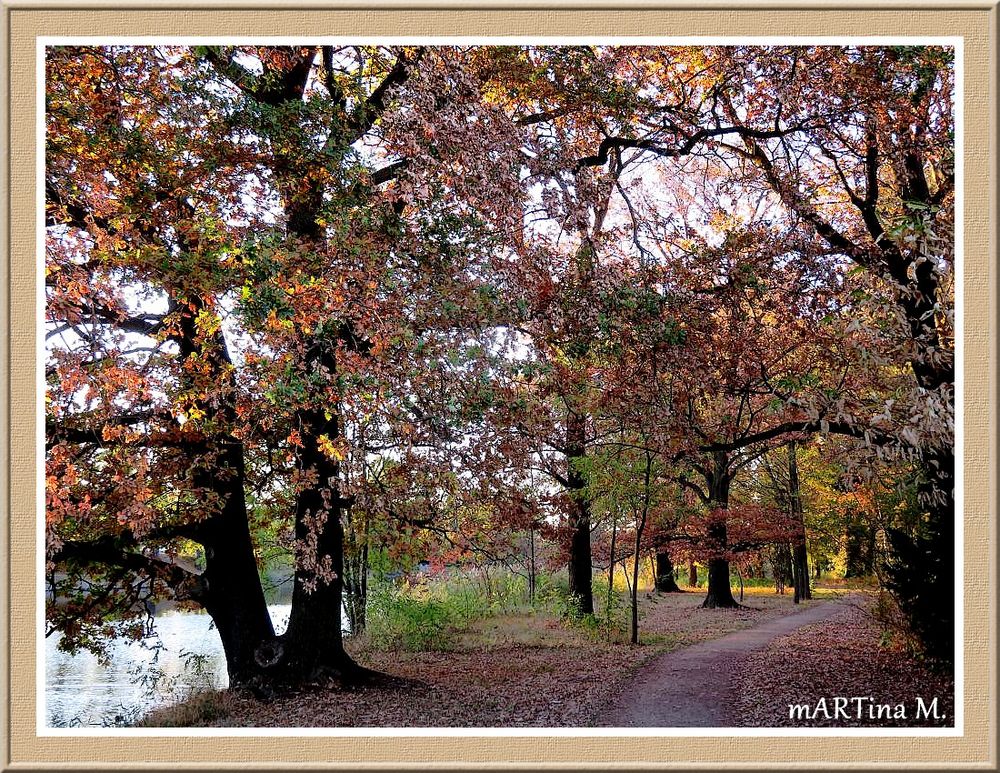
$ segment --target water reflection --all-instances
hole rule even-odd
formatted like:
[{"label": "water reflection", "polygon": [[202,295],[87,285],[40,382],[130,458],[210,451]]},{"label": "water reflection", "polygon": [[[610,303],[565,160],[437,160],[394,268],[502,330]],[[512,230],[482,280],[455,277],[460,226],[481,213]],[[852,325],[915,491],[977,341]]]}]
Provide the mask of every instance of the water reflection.
[{"label": "water reflection", "polygon": [[[88,651],[70,655],[57,649],[58,633],[46,639],[46,716],[48,725],[54,727],[123,725],[134,722],[154,707],[183,700],[193,692],[210,688],[223,688],[229,685],[221,642],[210,617],[205,613],[174,611],[157,616],[155,625],[157,637],[147,642],[116,641],[112,646],[110,663],[104,666]],[[276,604],[268,606],[277,633],[283,632],[288,623],[290,604]]]}]

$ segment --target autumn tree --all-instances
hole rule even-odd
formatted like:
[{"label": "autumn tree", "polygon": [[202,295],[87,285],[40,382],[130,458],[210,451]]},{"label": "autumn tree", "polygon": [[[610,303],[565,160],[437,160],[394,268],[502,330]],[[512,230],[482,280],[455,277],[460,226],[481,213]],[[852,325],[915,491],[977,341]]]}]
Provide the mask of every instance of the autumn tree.
[{"label": "autumn tree", "polygon": [[920,461],[921,499],[927,512],[924,533],[915,539],[895,536],[900,572],[922,563],[926,580],[894,582],[894,591],[930,650],[948,660],[953,644],[950,632],[954,608],[948,582],[953,573],[954,465],[953,265],[954,171],[953,56],[947,47],[706,47],[684,58],[668,48],[634,52],[633,75],[638,98],[622,106],[632,115],[601,140],[593,162],[606,164],[616,150],[668,166],[692,151],[717,159],[729,170],[730,183],[745,194],[766,191],[789,223],[811,234],[863,275],[873,315],[859,346],[870,361],[907,369],[909,380],[904,399],[888,404],[858,392],[831,412],[829,400],[808,407],[811,420],[787,425],[851,435],[867,445],[870,454],[886,453]]},{"label": "autumn tree", "polygon": [[[353,504],[349,461],[366,462],[366,454],[348,456],[364,404],[383,406],[375,427],[398,447],[416,421],[412,405],[394,395],[430,392],[410,379],[442,345],[433,331],[465,326],[443,319],[463,305],[464,260],[472,251],[469,225],[506,184],[515,203],[518,184],[511,165],[482,166],[490,151],[503,149],[508,122],[486,106],[477,112],[478,79],[446,50],[308,47],[59,49],[50,58],[47,187],[50,220],[48,317],[52,345],[48,420],[49,558],[56,595],[78,600],[75,606],[49,605],[50,618],[68,646],[93,645],[110,612],[134,619],[136,597],[174,597],[200,603],[216,619],[233,684],[284,684],[330,674],[346,680],[367,676],[342,650],[343,516]],[[263,600],[248,520],[247,497],[265,502],[288,523],[296,573],[289,629],[275,637]],[[176,559],[183,539],[204,546],[205,569],[200,574]]]}]

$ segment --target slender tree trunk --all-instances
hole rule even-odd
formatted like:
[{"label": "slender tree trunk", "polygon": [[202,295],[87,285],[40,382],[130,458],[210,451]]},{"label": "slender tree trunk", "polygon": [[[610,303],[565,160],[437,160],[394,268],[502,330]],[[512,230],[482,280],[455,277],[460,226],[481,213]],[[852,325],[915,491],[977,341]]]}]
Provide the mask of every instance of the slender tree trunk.
[{"label": "slender tree trunk", "polygon": [[796,604],[803,600],[811,599],[804,519],[797,466],[797,443],[793,440],[788,447],[789,501],[791,512],[797,531],[795,538],[793,552],[794,602]]},{"label": "slender tree trunk", "polygon": [[536,573],[535,550],[535,531],[533,526],[529,532],[530,538],[529,546],[530,553],[529,562],[529,579],[528,581],[529,601],[532,605],[535,601],[536,585]]},{"label": "slender tree trunk", "polygon": [[358,633],[362,632],[366,627],[367,619],[367,603],[368,577],[370,565],[370,550],[367,531],[368,521],[366,517],[366,524],[365,543],[363,547],[363,559],[360,574],[361,591],[358,610]]},{"label": "slender tree trunk", "polygon": [[363,632],[366,624],[367,587],[369,565],[369,549],[368,538],[370,519],[367,513],[360,513],[361,520],[360,525],[352,510],[346,509],[347,529],[344,540],[348,543],[344,558],[344,606],[347,613],[350,633],[356,635]]},{"label": "slender tree trunk", "polygon": [[617,522],[617,512],[613,516],[608,573],[608,588],[605,606],[604,614],[607,625],[609,643],[611,639],[612,623],[612,609],[614,597],[614,582],[616,558]]},{"label": "slender tree trunk", "polygon": [[631,591],[631,631],[630,640],[632,644],[638,644],[638,578],[640,567],[640,562],[639,541],[641,537],[641,529],[636,529],[636,540],[634,546],[635,551],[633,558],[633,581]]},{"label": "slender tree trunk", "polygon": [[696,588],[698,585],[698,574],[697,565],[694,560],[689,560],[688,565],[688,586]]},{"label": "slender tree trunk", "polygon": [[[638,644],[638,585],[641,555],[641,541],[648,517],[651,500],[652,467],[653,461],[651,453],[647,449],[645,456],[643,495],[643,502],[640,516],[636,522],[634,548],[633,581],[631,600],[631,644]],[[672,579],[672,571],[666,575]]]},{"label": "slender tree trunk", "polygon": [[790,544],[787,541],[774,545],[773,552],[773,572],[774,576],[776,593],[783,596],[786,586],[790,584],[794,586],[794,575],[792,565],[792,553]]}]

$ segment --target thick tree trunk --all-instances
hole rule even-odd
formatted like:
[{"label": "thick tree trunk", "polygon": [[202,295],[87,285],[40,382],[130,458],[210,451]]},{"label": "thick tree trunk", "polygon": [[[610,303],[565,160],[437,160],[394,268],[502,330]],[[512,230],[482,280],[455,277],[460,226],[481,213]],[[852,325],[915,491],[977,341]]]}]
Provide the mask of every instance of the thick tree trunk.
[{"label": "thick tree trunk", "polygon": [[793,550],[793,563],[794,603],[797,604],[801,601],[811,599],[810,578],[806,548],[804,543],[797,543]]},{"label": "thick tree trunk", "polygon": [[712,521],[707,534],[713,556],[708,563],[708,583],[707,594],[702,606],[706,608],[736,608],[740,606],[733,596],[730,581],[730,563],[728,559],[728,543],[727,516],[730,484],[731,480],[728,468],[729,460],[725,452],[716,452],[710,484],[710,505],[713,511]]},{"label": "thick tree trunk", "polygon": [[665,593],[675,593],[682,592],[675,580],[674,573],[674,567],[668,553],[664,549],[656,552],[655,561],[655,587],[658,592]]},{"label": "thick tree trunk", "polygon": [[[301,445],[297,450],[297,466],[302,473],[315,477],[316,483],[300,491],[297,498],[295,519],[296,573],[289,624],[270,658],[276,671],[292,681],[334,677],[345,683],[353,682],[366,672],[353,661],[343,648],[342,624],[344,531],[341,520],[344,503],[340,494],[339,463],[329,458],[319,447],[319,437],[324,436],[333,444],[341,437],[338,415],[316,410],[300,410],[297,414]],[[336,372],[336,360],[318,342],[310,357],[323,365],[333,377]]]},{"label": "thick tree trunk", "polygon": [[[736,608],[740,606],[733,596],[730,581],[730,562],[723,558],[715,558],[708,561],[708,589],[706,597],[702,605],[703,608]],[[722,534],[724,534],[725,526],[721,525]]]},{"label": "thick tree trunk", "polygon": [[242,450],[235,448],[226,454],[237,469],[225,492],[219,491],[220,485],[216,484],[216,493],[224,497],[222,511],[202,524],[197,534],[205,549],[206,568],[202,576],[207,589],[203,603],[219,634],[225,655],[230,686],[241,686],[251,683],[259,671],[256,661],[256,649],[261,643],[273,639],[274,633],[257,566],[248,524],[243,487]]},{"label": "thick tree trunk", "polygon": [[[892,550],[887,584],[930,657],[947,670],[952,669],[956,642],[954,632],[955,533],[953,492],[954,456],[947,450],[928,455],[927,466],[935,471],[935,477],[925,479],[919,493],[927,508],[927,520],[913,535],[896,529],[887,530]],[[941,500],[933,500],[935,490]]]},{"label": "thick tree trunk", "polygon": [[[300,440],[296,451],[296,467],[303,479],[312,482],[299,490],[296,497],[294,532],[296,544],[295,573],[290,616],[286,632],[257,648],[257,663],[262,669],[261,683],[264,690],[332,678],[344,684],[359,682],[375,673],[358,665],[343,648],[342,613],[344,578],[344,545],[343,510],[346,503],[340,495],[340,465],[320,448],[320,437],[335,447],[341,436],[340,417],[326,408],[326,399],[319,394],[309,396],[306,406],[297,410],[294,417]],[[322,196],[317,189],[301,189],[293,179],[281,181],[290,235],[310,245],[319,245],[324,235],[317,222]],[[335,332],[301,332],[310,345],[302,355],[301,367],[305,373],[325,372],[329,384],[338,376],[335,349],[339,342],[358,349],[349,322],[341,322]]]},{"label": "thick tree trunk", "polygon": [[[204,590],[200,601],[216,626],[225,654],[230,686],[249,684],[257,676],[256,647],[274,638],[274,632],[257,566],[247,512],[244,449],[242,443],[229,434],[206,441],[193,455],[192,480],[196,491],[206,492],[205,507],[210,514],[193,527],[191,535],[205,549],[205,569],[201,577]],[[228,385],[213,401],[202,401],[199,406],[208,418],[223,427],[231,427],[237,419],[231,398],[235,386],[230,375],[225,375],[232,363],[222,331],[207,339],[198,332],[196,320],[199,313],[211,310],[201,296],[191,296],[172,304],[179,312],[179,353],[182,359],[199,358]]]},{"label": "thick tree trunk", "polygon": [[566,455],[568,464],[567,479],[572,508],[570,522],[572,528],[568,568],[569,578],[569,591],[573,596],[580,614],[592,614],[594,610],[592,579],[591,527],[589,494],[586,489],[588,483],[580,466],[586,457],[585,417],[570,410],[567,419]]},{"label": "thick tree trunk", "polygon": [[[307,403],[294,414],[301,443],[296,450],[296,466],[303,479],[312,482],[297,492],[294,531],[296,543],[295,576],[289,622],[286,632],[268,646],[259,647],[258,660],[274,682],[291,684],[333,677],[343,683],[354,683],[374,674],[353,661],[343,648],[342,615],[344,579],[344,547],[343,508],[349,504],[341,498],[340,464],[320,448],[320,437],[335,447],[342,436],[339,416],[329,406],[325,390],[307,396]],[[287,218],[287,234],[310,249],[322,250],[326,235],[319,222],[324,202],[322,187],[297,168],[304,161],[297,153],[289,156],[286,173],[277,180]],[[301,331],[302,340],[310,342],[299,363],[306,374],[323,372],[329,385],[337,378],[336,346],[341,345],[362,351],[364,344],[356,339],[350,320],[329,321],[338,323],[324,331]],[[281,102],[299,102],[310,69],[304,67],[298,78],[288,80]]]}]

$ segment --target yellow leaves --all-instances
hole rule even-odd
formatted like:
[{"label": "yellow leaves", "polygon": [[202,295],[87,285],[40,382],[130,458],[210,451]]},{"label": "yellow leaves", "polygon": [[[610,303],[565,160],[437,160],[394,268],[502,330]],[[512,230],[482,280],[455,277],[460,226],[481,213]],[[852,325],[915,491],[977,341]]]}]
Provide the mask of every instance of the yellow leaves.
[{"label": "yellow leaves", "polygon": [[221,318],[216,314],[206,309],[201,309],[195,317],[195,325],[199,333],[203,336],[211,336],[218,332],[221,326]]},{"label": "yellow leaves", "polygon": [[205,411],[197,407],[191,407],[186,413],[188,420],[196,421],[202,418],[206,415]]},{"label": "yellow leaves", "polygon": [[317,445],[320,451],[328,458],[338,462],[343,461],[346,456],[345,450],[329,438],[326,434],[322,434],[317,439]]}]

